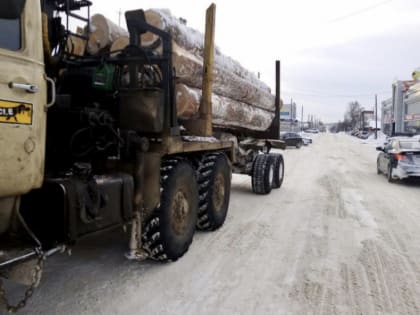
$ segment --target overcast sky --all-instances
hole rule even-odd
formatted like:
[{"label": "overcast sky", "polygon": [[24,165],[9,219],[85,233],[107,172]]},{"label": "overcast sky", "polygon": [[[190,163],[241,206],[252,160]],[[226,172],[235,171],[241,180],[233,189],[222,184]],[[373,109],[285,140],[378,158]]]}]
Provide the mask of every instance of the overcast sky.
[{"label": "overcast sky", "polygon": [[[282,61],[282,99],[289,104],[291,97],[298,105],[298,113],[303,104],[304,110],[304,120],[310,114],[326,122],[342,120],[348,103],[357,99],[366,109],[373,109],[375,92],[380,102],[391,96],[391,85],[393,81],[410,79],[412,70],[420,66],[420,0],[279,0],[239,1],[215,0],[217,8],[216,19],[216,43],[225,55],[230,56],[255,73],[260,72],[262,80],[274,88],[274,66],[276,58]],[[142,0],[121,0],[117,2],[95,1],[92,13],[101,12],[118,23],[118,11],[132,9],[169,8],[174,16],[186,18],[189,26],[204,32],[204,22],[205,10],[212,2],[203,0]]]}]

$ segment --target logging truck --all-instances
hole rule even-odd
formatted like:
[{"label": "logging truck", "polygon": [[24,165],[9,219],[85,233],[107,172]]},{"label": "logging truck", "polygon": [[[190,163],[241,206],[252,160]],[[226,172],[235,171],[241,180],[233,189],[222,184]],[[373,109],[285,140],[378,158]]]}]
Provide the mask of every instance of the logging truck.
[{"label": "logging truck", "polygon": [[[215,230],[223,225],[228,211],[232,172],[251,175],[253,192],[266,195],[274,188],[280,188],[283,180],[284,166],[282,154],[270,153],[271,148],[284,148],[284,143],[279,141],[280,77],[280,63],[276,63],[276,89],[270,126],[262,130],[250,130],[238,124],[215,123],[212,104],[214,73],[214,37],[215,5],[210,6],[207,12],[203,51],[202,78],[199,109],[194,117],[180,117],[176,107],[182,108],[176,90],[179,69],[173,63],[173,45],[171,33],[149,24],[142,9],[125,12],[129,42],[121,50],[98,54],[85,54],[70,48],[71,39],[78,40],[88,46],[91,30],[89,17],[91,2],[86,0],[2,0],[0,7],[0,171],[0,300],[11,313],[22,308],[39,282],[45,258],[70,248],[81,238],[96,232],[125,227],[129,231],[127,258],[137,260],[149,258],[161,261],[175,261],[187,251],[192,241],[195,230]],[[29,286],[21,301],[15,305],[10,304],[4,279],[25,283]],[[158,38],[160,49],[143,45],[142,39],[148,33]],[[70,31],[69,18],[85,22],[89,26],[82,31]],[[87,17],[78,13],[84,8]]]}]

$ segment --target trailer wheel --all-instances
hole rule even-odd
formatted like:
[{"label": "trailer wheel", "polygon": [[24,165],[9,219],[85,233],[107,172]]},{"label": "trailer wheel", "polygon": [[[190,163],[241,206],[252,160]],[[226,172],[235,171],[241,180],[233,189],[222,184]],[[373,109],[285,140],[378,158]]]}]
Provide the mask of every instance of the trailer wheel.
[{"label": "trailer wheel", "polygon": [[254,193],[259,194],[269,194],[271,191],[273,186],[274,172],[274,165],[273,160],[270,155],[266,154],[261,154],[256,156],[253,164],[252,177],[252,188]]},{"label": "trailer wheel", "polygon": [[175,261],[185,253],[192,242],[197,220],[198,198],[198,192],[196,176],[193,167],[187,162],[181,159],[172,159],[163,163],[161,169],[161,198],[160,205],[155,211],[145,226],[143,236],[143,246],[153,259],[163,261]]},{"label": "trailer wheel", "polygon": [[274,173],[273,177],[272,188],[277,189],[281,187],[284,177],[284,163],[283,156],[280,154],[270,154],[274,164]]},{"label": "trailer wheel", "polygon": [[224,224],[228,209],[230,197],[231,175],[231,170],[226,154],[220,153],[218,154],[213,154],[205,155],[201,161],[201,165],[198,170],[199,174],[198,185],[199,183],[199,204],[197,228],[201,230],[216,230]]}]

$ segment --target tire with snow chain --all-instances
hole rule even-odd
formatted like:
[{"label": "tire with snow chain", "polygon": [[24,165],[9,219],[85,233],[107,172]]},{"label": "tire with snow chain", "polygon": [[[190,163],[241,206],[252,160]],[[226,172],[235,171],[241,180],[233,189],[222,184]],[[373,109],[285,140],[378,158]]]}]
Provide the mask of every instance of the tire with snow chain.
[{"label": "tire with snow chain", "polygon": [[199,174],[198,185],[199,183],[199,203],[197,228],[201,230],[215,230],[222,226],[225,221],[229,205],[231,181],[231,169],[226,155],[222,153],[205,155],[202,159],[198,170]]},{"label": "tire with snow chain", "polygon": [[189,163],[181,159],[173,159],[163,162],[161,169],[161,195],[160,206],[156,209],[144,228],[143,239],[143,246],[150,254],[152,259],[164,261],[175,261],[185,253],[192,242],[197,220],[198,198],[198,193],[197,182],[194,169]]},{"label": "tire with snow chain", "polygon": [[254,193],[259,194],[269,194],[271,191],[273,186],[274,170],[274,165],[273,160],[270,155],[266,154],[260,154],[256,156],[253,164],[252,177],[252,188]]},{"label": "tire with snow chain", "polygon": [[272,188],[277,189],[281,187],[284,177],[284,163],[283,156],[280,154],[276,154],[272,153],[274,154],[269,154],[274,164],[274,171],[272,183]]}]

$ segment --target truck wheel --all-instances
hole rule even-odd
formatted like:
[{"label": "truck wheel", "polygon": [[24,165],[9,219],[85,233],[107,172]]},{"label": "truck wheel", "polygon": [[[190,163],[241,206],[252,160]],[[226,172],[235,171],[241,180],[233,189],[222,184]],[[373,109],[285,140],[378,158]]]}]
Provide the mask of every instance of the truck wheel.
[{"label": "truck wheel", "polygon": [[149,253],[153,259],[163,261],[175,261],[185,253],[192,242],[197,220],[198,198],[198,192],[196,176],[193,167],[187,162],[181,159],[172,159],[163,163],[161,169],[161,198],[160,205],[155,211],[145,226],[143,236],[143,246]]},{"label": "truck wheel", "polygon": [[201,230],[215,230],[222,226],[226,218],[230,197],[231,175],[231,169],[227,158],[225,154],[221,153],[222,154],[211,154],[204,156],[199,170],[199,177],[198,181],[199,187],[199,204],[197,228]]},{"label": "truck wheel", "polygon": [[273,177],[272,188],[276,189],[281,187],[284,177],[284,163],[283,156],[280,154],[270,154],[271,157],[274,164],[274,173]]},{"label": "truck wheel", "polygon": [[267,154],[260,154],[256,156],[253,164],[252,177],[252,189],[254,193],[259,194],[269,194],[272,190],[274,174],[274,164],[272,158]]}]

